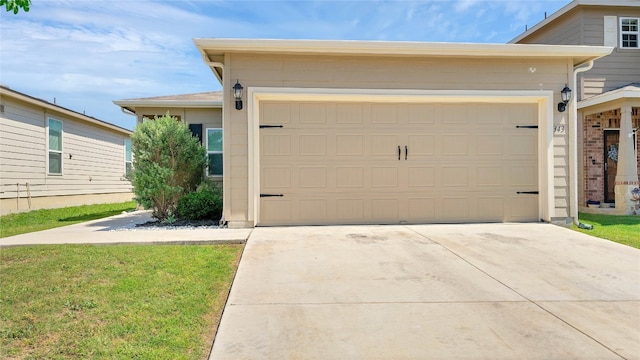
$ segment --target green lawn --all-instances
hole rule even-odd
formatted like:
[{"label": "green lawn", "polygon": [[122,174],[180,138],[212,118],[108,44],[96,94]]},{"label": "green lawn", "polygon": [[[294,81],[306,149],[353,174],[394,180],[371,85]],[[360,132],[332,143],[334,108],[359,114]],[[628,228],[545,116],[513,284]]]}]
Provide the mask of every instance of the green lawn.
[{"label": "green lawn", "polygon": [[590,224],[595,227],[591,230],[580,229],[573,225],[573,229],[584,233],[630,246],[640,249],[640,216],[635,215],[625,216],[604,215],[596,214],[579,213],[579,220],[586,224]]},{"label": "green lawn", "polygon": [[106,246],[78,245],[20,247],[1,249],[0,257],[0,359],[206,359],[243,247],[242,245],[160,246],[128,245]]},{"label": "green lawn", "polygon": [[12,214],[0,217],[0,238],[74,224],[106,217],[118,214],[124,211],[131,211],[136,208],[136,204],[133,200],[129,202],[110,204],[87,205],[54,209],[44,209],[21,213]]}]

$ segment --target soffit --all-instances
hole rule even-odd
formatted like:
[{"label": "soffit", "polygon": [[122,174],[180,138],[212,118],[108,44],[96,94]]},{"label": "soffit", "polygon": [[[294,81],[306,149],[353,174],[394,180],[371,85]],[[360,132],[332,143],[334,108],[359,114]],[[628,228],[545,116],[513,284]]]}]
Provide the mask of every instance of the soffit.
[{"label": "soffit", "polygon": [[592,60],[608,55],[612,52],[612,47],[596,46],[553,45],[505,44],[455,43],[403,42],[363,41],[335,40],[290,40],[268,39],[227,39],[208,38],[204,39],[194,39],[195,43],[205,60],[215,58],[228,53],[258,53],[301,54],[345,55],[368,56],[421,57],[444,58],[458,57],[473,58],[568,58],[572,60],[574,66],[580,65]]}]

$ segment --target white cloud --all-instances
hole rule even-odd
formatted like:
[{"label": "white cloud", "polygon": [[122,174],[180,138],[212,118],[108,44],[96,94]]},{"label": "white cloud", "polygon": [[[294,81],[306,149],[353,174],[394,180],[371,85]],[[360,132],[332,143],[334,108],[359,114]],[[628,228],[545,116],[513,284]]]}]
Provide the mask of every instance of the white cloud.
[{"label": "white cloud", "polygon": [[0,68],[3,84],[37,97],[49,99],[57,97],[60,104],[73,109],[86,110],[88,114],[128,127],[132,126],[134,119],[123,114],[110,101],[118,99],[218,90],[220,85],[201,59],[192,41],[194,37],[294,38],[429,41],[486,42],[505,42],[516,36],[526,23],[530,25],[540,20],[544,11],[554,11],[569,0],[477,0],[443,1],[202,1],[102,0],[50,1],[35,0],[30,12],[13,16],[0,11]]}]

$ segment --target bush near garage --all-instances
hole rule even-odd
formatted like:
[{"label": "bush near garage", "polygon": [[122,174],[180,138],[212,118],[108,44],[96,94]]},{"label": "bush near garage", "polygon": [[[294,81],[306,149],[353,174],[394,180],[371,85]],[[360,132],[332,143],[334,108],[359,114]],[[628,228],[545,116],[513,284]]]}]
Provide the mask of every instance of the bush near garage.
[{"label": "bush near garage", "polygon": [[195,190],[197,185],[201,182],[206,161],[206,151],[196,138],[192,137],[187,125],[168,113],[164,116],[148,120],[137,126],[132,135],[133,168],[131,179],[134,190],[136,202],[153,211],[152,215],[160,221],[172,219],[176,216],[176,206],[178,201],[183,195]]},{"label": "bush near garage", "polygon": [[178,200],[176,209],[179,218],[187,220],[204,220],[208,219],[219,220],[222,214],[222,192],[221,187],[217,186],[212,188],[208,187],[203,188],[201,187],[199,191],[188,193]]}]

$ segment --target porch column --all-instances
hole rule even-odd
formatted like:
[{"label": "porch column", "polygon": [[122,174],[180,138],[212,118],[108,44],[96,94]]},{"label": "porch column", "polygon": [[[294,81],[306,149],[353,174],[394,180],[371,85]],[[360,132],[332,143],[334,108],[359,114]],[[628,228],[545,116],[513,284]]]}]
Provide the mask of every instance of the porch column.
[{"label": "porch column", "polygon": [[618,156],[617,171],[615,179],[615,210],[617,214],[632,214],[635,209],[636,203],[631,200],[631,190],[638,186],[638,176],[635,153],[634,154],[633,131],[631,117],[631,113],[632,109],[630,105],[625,104],[621,109],[620,133],[619,140]]}]

